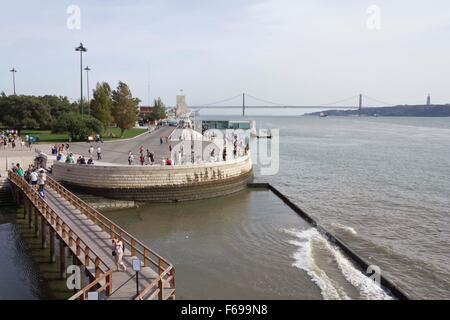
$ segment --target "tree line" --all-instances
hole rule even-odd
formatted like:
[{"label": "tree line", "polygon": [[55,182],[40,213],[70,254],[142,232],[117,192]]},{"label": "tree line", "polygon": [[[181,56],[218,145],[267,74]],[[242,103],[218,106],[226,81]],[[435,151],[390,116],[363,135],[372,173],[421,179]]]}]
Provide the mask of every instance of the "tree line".
[{"label": "tree line", "polygon": [[[90,110],[89,114],[82,114],[79,101],[70,103],[68,97],[52,95],[37,96],[27,95],[10,95],[0,94],[0,127],[19,130],[19,132],[24,129],[33,129],[50,130],[55,133],[67,132],[73,139],[77,138],[81,140],[94,133],[102,134],[106,128],[113,126],[120,128],[122,137],[126,129],[131,129],[137,121],[139,112],[138,107],[140,100],[132,96],[131,90],[126,83],[119,81],[117,88],[113,91],[107,82],[98,83],[93,91],[93,97],[91,101],[83,103],[83,110],[87,104]],[[159,120],[166,117],[165,107],[160,98],[154,101],[153,111],[145,120]]]}]

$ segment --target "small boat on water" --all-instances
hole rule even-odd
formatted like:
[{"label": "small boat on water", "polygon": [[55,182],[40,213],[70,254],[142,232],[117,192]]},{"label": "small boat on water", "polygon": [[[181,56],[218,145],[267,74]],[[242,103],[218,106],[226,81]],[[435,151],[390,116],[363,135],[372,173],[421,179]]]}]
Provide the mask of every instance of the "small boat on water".
[{"label": "small boat on water", "polygon": [[323,112],[321,112],[319,116],[320,117],[327,117],[328,115]]},{"label": "small boat on water", "polygon": [[270,129],[259,129],[259,130],[256,135],[256,136],[258,139],[261,138],[271,139],[272,137]]}]

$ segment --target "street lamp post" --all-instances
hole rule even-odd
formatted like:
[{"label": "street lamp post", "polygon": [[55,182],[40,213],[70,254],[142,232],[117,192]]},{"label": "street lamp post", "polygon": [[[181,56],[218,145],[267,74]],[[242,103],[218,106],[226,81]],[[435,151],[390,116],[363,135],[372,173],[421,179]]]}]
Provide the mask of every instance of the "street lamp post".
[{"label": "street lamp post", "polygon": [[18,71],[14,68],[13,68],[9,71],[12,72],[13,78],[13,89],[14,95],[16,95],[15,80],[15,73]]},{"label": "street lamp post", "polygon": [[82,65],[83,67],[82,58],[82,54],[87,51],[87,48],[82,45],[84,44],[80,43],[80,46],[76,48],[75,47],[75,51],[79,51],[80,53],[80,79],[81,83],[80,88],[81,93],[80,97],[80,101],[81,113],[83,117],[83,70]]},{"label": "street lamp post", "polygon": [[87,83],[87,92],[88,108],[88,113],[90,116],[90,98],[89,81],[89,71],[91,71],[91,69],[87,66],[83,69],[86,71]]}]

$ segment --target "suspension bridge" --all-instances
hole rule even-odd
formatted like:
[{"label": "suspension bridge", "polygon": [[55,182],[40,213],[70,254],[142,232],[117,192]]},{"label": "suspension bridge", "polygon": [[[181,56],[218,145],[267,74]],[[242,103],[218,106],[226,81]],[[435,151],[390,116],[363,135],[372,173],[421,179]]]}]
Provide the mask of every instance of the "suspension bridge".
[{"label": "suspension bridge", "polygon": [[[242,109],[242,115],[245,116],[246,109],[331,109],[358,109],[360,114],[364,107],[365,100],[376,104],[376,106],[381,107],[394,106],[394,104],[388,103],[378,99],[372,98],[363,94],[359,94],[339,100],[325,103],[308,105],[294,104],[288,104],[262,99],[247,93],[243,93],[228,98],[217,101],[189,106],[195,111],[214,109]],[[250,105],[248,104],[249,100],[258,104]]]}]

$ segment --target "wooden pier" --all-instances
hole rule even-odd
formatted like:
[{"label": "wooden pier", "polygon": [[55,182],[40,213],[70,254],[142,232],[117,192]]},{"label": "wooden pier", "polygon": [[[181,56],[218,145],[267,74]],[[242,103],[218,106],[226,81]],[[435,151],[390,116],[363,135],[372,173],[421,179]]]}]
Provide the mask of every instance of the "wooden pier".
[{"label": "wooden pier", "polygon": [[[80,299],[85,300],[88,296],[88,292],[97,292],[102,299],[128,300],[132,299],[141,300],[175,300],[175,270],[172,264],[80,199],[49,176],[45,187],[45,198],[41,199],[36,188],[31,187],[23,178],[10,171],[8,175],[14,198],[17,204],[23,204],[30,228],[34,228],[35,236],[42,238],[42,248],[49,248],[51,262],[55,262],[55,249],[58,242],[60,260],[60,272],[61,278],[66,277],[67,267],[66,262],[68,256],[72,256],[73,264],[84,268],[91,282],[72,296],[70,300]],[[125,251],[123,260],[127,268],[127,272],[118,272],[112,254],[112,237],[118,237],[125,244]],[[137,292],[135,273],[132,268],[132,262],[135,258],[141,260],[141,270],[139,274],[139,287]]]}]

